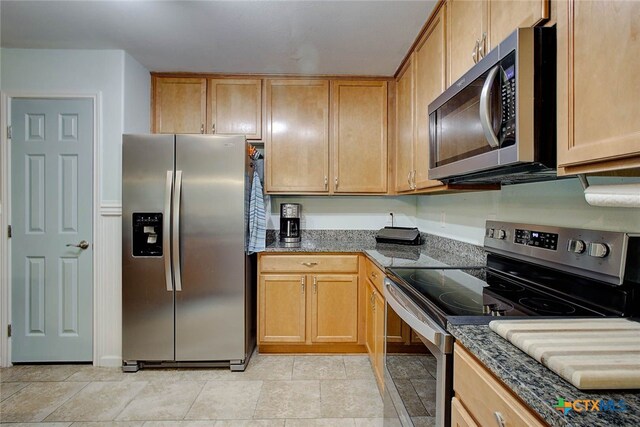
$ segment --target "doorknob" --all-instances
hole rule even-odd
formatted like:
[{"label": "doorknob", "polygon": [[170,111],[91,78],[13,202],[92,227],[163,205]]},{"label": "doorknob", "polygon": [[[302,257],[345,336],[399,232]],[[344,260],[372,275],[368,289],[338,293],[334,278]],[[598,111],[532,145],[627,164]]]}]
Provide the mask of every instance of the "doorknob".
[{"label": "doorknob", "polygon": [[83,250],[87,249],[89,247],[89,243],[85,240],[83,240],[78,243],[79,244],[74,244],[70,243],[65,245],[68,247],[75,247],[79,248]]}]

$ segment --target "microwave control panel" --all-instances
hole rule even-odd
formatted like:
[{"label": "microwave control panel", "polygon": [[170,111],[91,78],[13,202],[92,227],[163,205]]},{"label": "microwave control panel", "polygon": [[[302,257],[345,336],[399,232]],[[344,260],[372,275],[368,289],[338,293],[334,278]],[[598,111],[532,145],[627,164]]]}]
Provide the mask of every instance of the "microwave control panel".
[{"label": "microwave control panel", "polygon": [[515,142],[516,134],[516,75],[515,52],[502,59],[500,64],[502,72],[501,85],[502,122],[500,131],[501,141],[503,146],[511,145]]}]

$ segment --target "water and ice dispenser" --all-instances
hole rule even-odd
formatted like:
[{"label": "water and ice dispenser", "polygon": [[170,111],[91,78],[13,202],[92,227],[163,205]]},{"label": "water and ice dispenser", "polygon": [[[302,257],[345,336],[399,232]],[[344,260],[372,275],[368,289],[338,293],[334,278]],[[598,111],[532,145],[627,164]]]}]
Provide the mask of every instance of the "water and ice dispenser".
[{"label": "water and ice dispenser", "polygon": [[144,257],[162,257],[163,253],[163,213],[132,213],[132,220],[133,248],[133,256]]}]

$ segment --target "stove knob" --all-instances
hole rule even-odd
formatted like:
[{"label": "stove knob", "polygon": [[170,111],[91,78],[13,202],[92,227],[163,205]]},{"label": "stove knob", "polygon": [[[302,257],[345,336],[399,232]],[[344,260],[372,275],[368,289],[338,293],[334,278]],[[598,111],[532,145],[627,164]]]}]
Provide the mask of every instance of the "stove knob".
[{"label": "stove knob", "polygon": [[503,230],[496,230],[495,237],[498,239],[502,240],[506,238],[506,232]]},{"label": "stove knob", "polygon": [[568,243],[568,246],[567,251],[572,252],[579,254],[583,253],[585,251],[586,247],[585,242],[581,240],[576,240],[570,239]]},{"label": "stove knob", "polygon": [[604,258],[609,254],[609,247],[604,243],[600,243],[594,242],[588,244],[588,254],[593,257]]},{"label": "stove knob", "polygon": [[494,231],[496,231],[492,228],[488,228],[487,231],[487,237],[492,238],[494,237]]}]

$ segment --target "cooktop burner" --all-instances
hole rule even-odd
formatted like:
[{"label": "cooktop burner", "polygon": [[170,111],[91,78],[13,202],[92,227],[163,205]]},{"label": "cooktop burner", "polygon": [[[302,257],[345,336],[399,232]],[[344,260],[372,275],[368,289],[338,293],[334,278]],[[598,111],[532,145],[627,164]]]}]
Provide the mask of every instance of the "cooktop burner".
[{"label": "cooktop burner", "polygon": [[536,313],[550,315],[570,315],[576,313],[576,308],[570,304],[563,302],[547,298],[528,297],[526,298],[520,298],[519,303],[524,307],[535,311]]}]

